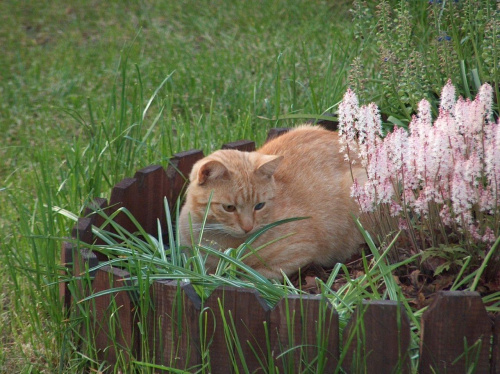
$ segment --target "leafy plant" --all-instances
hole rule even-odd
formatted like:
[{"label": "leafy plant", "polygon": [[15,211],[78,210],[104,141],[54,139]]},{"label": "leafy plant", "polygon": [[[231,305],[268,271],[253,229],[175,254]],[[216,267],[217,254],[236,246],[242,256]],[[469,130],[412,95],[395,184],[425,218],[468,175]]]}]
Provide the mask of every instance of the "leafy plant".
[{"label": "leafy plant", "polygon": [[452,245],[448,246],[441,244],[436,248],[433,247],[427,248],[423,252],[421,257],[421,261],[424,262],[430,259],[439,259],[441,263],[435,267],[434,271],[434,275],[438,275],[451,269],[461,268],[467,263],[469,252],[463,248],[457,245]]},{"label": "leafy plant", "polygon": [[[358,57],[353,62],[350,75],[350,84],[361,97],[378,102],[381,111],[393,125],[406,126],[416,112],[420,100],[424,98],[428,100],[434,113],[437,113],[439,92],[441,87],[450,78],[462,96],[471,99],[478,91],[482,82],[489,82],[496,95],[494,106],[497,112],[500,104],[500,73],[500,48],[498,48],[498,38],[500,27],[500,13],[495,0],[431,1],[412,1],[386,0],[376,3],[355,0],[352,9],[355,34],[360,52]],[[363,60],[373,53],[377,54],[377,61],[372,65]]]}]

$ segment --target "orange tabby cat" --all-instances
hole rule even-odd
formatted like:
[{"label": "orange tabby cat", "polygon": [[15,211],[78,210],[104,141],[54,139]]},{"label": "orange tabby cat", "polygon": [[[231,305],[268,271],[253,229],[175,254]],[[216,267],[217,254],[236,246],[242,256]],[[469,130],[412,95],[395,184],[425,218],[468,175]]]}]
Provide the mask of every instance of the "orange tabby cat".
[{"label": "orange tabby cat", "polygon": [[[261,235],[253,244],[253,249],[289,234],[293,234],[266,246],[246,259],[245,263],[269,278],[282,278],[282,270],[287,276],[311,262],[326,266],[345,260],[357,251],[363,239],[352,218],[351,213],[359,214],[357,203],[349,196],[352,179],[349,164],[339,152],[338,134],[319,127],[301,126],[269,142],[255,152],[242,152],[234,150],[219,150],[199,161],[193,166],[185,204],[180,215],[180,240],[183,245],[191,246],[190,219],[194,240],[198,240],[201,227],[211,193],[213,194],[203,235],[203,243],[219,250],[238,247],[253,233],[266,225],[283,219],[297,217],[310,217],[303,220],[289,222],[275,227]],[[353,169],[354,176],[362,184],[366,179],[364,171],[357,163]],[[209,257],[208,264],[211,270],[215,268],[217,259]]]}]

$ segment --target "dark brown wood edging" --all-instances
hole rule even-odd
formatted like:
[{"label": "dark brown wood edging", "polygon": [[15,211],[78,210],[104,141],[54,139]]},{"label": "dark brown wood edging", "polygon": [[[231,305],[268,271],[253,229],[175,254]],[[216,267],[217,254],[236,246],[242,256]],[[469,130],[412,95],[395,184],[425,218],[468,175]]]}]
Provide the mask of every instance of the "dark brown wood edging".
[{"label": "dark brown wood edging", "polygon": [[[347,372],[357,372],[361,368],[370,373],[410,372],[410,357],[419,351],[419,373],[445,372],[450,373],[463,373],[473,365],[478,373],[500,373],[500,315],[493,319],[489,317],[478,293],[441,291],[421,318],[420,347],[411,346],[409,319],[401,305],[392,301],[366,301],[360,305],[345,328],[341,340],[338,314],[327,301],[316,295],[287,296],[270,309],[255,290],[219,287],[203,303],[190,284],[174,281],[154,281],[150,290],[151,307],[145,321],[138,321],[137,306],[131,293],[124,291],[104,294],[93,299],[93,338],[99,359],[111,364],[130,359],[127,352],[131,352],[136,360],[144,357],[156,364],[191,371],[209,362],[212,373],[232,373],[233,363],[241,369],[245,365],[251,373],[273,365],[281,372],[289,372],[291,364],[297,373],[305,370],[308,363],[322,366],[325,373],[335,372],[339,365]],[[159,166],[150,166],[140,170],[131,178],[126,178],[113,188],[109,202],[97,197],[74,227],[72,237],[89,244],[98,241],[91,232],[92,225],[101,225],[104,221],[94,210],[106,209],[108,216],[121,207],[127,207],[148,234],[157,235],[157,219],[166,227],[164,196],[172,206],[181,195],[192,165],[204,156],[200,150],[193,150],[174,154],[166,170]],[[105,266],[90,275],[91,284],[82,283],[72,295],[63,283],[59,293],[68,308],[74,295],[86,295],[125,285],[128,274],[125,270]],[[77,244],[67,242],[62,245],[61,260],[73,275],[79,277],[106,258],[101,254],[78,248]],[[240,141],[222,145],[224,149],[255,150],[255,142]],[[133,223],[121,212],[114,220],[124,227],[134,231]],[[224,321],[235,328],[236,336],[229,345],[227,339],[232,333],[223,329]],[[288,129],[271,129],[268,140],[283,134]]]}]

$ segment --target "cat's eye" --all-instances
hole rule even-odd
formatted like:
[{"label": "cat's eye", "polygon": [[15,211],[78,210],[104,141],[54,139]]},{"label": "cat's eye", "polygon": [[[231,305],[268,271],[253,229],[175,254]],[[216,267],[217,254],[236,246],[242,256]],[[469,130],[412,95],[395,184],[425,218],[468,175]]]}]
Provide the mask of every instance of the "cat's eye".
[{"label": "cat's eye", "polygon": [[227,205],[223,204],[222,206],[225,211],[228,212],[232,212],[236,211],[236,206],[232,205]]},{"label": "cat's eye", "polygon": [[259,211],[257,210],[261,210],[265,205],[265,202],[261,202],[259,203],[254,206],[254,210]]}]

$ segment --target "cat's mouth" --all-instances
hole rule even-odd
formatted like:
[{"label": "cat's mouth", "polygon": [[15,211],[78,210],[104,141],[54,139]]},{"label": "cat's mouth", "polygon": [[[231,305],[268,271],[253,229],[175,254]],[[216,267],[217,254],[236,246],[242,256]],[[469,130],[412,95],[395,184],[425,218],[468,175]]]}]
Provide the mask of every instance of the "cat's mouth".
[{"label": "cat's mouth", "polygon": [[243,240],[249,237],[257,231],[259,227],[253,227],[251,230],[247,231],[239,227],[234,227],[228,226],[221,224],[207,224],[204,228],[205,232],[217,233],[217,231],[219,235],[226,235],[236,239]]},{"label": "cat's mouth", "polygon": [[252,230],[248,232],[238,232],[232,231],[228,234],[231,236],[238,239],[245,239],[252,235],[252,233],[255,231],[253,230]]},{"label": "cat's mouth", "polygon": [[255,227],[248,231],[246,231],[241,228],[228,230],[228,232],[227,233],[233,237],[239,239],[245,239],[249,237],[255,233],[258,229],[258,227]]}]

